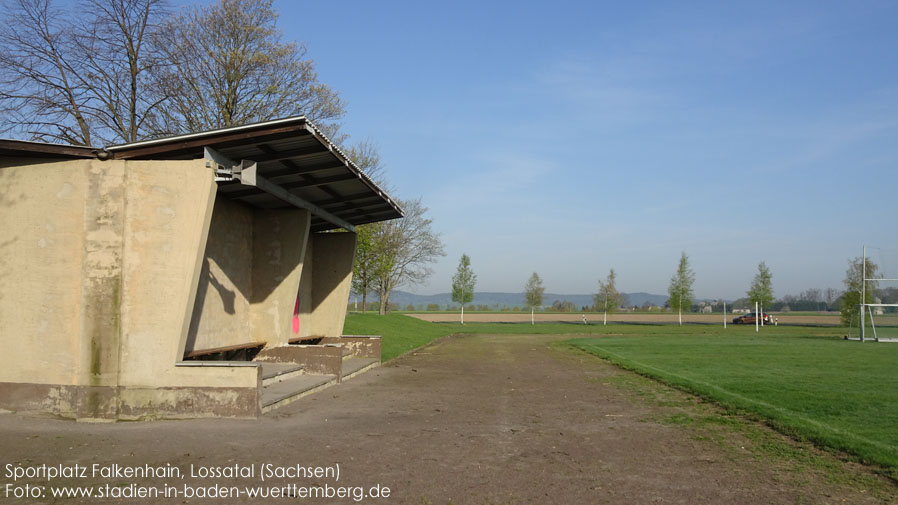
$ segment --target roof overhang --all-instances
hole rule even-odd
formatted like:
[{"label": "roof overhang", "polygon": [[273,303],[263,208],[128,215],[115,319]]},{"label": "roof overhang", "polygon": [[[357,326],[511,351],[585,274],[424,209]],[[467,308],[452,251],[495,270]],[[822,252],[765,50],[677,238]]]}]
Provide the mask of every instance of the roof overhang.
[{"label": "roof overhang", "polygon": [[[16,141],[0,141],[0,155],[63,158],[83,158],[151,160],[209,159],[209,167],[232,174],[218,177],[218,196],[259,208],[272,209],[298,207],[307,209],[312,213],[311,231],[345,228],[351,230],[357,225],[403,217],[400,207],[305,117],[299,116],[254,124],[112,146],[102,149]],[[240,177],[233,177],[233,167],[254,165],[255,184],[245,184]],[[219,161],[211,160],[208,152],[216,153]]]},{"label": "roof overhang", "polygon": [[36,158],[47,159],[63,159],[95,158],[99,149],[91,147],[66,145],[27,141],[0,139],[0,157]]}]

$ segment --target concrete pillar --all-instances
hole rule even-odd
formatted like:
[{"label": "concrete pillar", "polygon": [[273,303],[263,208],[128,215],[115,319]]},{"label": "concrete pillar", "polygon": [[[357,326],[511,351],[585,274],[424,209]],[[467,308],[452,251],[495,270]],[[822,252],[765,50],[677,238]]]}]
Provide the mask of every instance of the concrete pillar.
[{"label": "concrete pillar", "polygon": [[310,212],[301,209],[275,210],[256,209],[254,213],[252,274],[253,290],[251,305],[252,335],[256,342],[266,342],[269,347],[287,345],[292,335],[292,318],[304,262],[304,255],[309,236]]},{"label": "concrete pillar", "polygon": [[123,347],[121,384],[128,386],[160,384],[175,363],[181,360],[197,288],[216,195],[214,175],[201,160],[186,161],[128,161],[125,216],[124,281],[121,305],[123,329],[127,337]]},{"label": "concrete pillar", "polygon": [[304,271],[303,278],[305,285],[301,287],[301,297],[305,294],[307,302],[303,334],[310,336],[335,337],[342,334],[351,285],[353,263],[355,251],[356,237],[354,233],[320,233],[312,235],[310,242],[311,250],[311,262],[307,256],[304,270],[311,268],[308,274]]},{"label": "concrete pillar", "polygon": [[125,167],[123,162],[104,163],[94,159],[90,166],[85,196],[84,221],[84,254],[80,271],[82,285],[79,377],[76,384],[90,386],[84,390],[86,394],[75,407],[80,418],[116,418],[118,410],[117,389],[121,367],[120,356],[122,341],[122,306],[125,205]]}]

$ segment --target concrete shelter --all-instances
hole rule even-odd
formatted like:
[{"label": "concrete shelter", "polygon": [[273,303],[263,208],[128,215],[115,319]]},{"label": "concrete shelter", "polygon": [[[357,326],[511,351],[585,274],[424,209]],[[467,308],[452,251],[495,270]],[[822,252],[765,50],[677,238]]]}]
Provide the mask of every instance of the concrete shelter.
[{"label": "concrete shelter", "polygon": [[342,336],[351,281],[356,225],[401,217],[400,207],[303,117],[96,149],[0,139],[0,336],[6,352],[0,355],[0,410],[49,412],[66,417],[103,420],[220,416],[253,417],[310,391],[340,382],[344,377],[380,363],[380,338]]}]

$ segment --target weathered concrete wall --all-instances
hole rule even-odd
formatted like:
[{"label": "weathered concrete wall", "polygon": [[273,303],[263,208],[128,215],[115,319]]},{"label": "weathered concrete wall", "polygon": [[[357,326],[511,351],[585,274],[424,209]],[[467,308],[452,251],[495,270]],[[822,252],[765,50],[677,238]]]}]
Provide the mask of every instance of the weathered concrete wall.
[{"label": "weathered concrete wall", "polygon": [[257,343],[266,343],[270,345],[285,345],[291,336],[291,322],[309,230],[310,214],[305,209],[275,210],[256,209],[237,202],[219,199],[214,207],[200,280],[185,348],[186,352]]},{"label": "weathered concrete wall", "polygon": [[0,280],[0,331],[4,352],[0,353],[0,381],[27,382],[39,376],[49,383],[77,384],[81,371],[80,349],[81,305],[81,267],[84,254],[85,202],[91,161],[79,161],[0,169]]},{"label": "weathered concrete wall", "polygon": [[176,368],[175,364],[183,355],[191,309],[198,287],[200,269],[213,214],[216,191],[214,176],[201,160],[187,161],[127,161],[127,177],[125,222],[124,287],[122,297],[122,318],[123,332],[121,385],[132,387],[143,386],[254,387],[255,370],[245,370]]},{"label": "weathered concrete wall", "polygon": [[324,344],[320,345],[292,345],[263,349],[256,358],[258,361],[303,364],[303,373],[312,374],[324,374],[337,376],[338,381],[342,380],[343,347],[336,345]]},{"label": "weathered concrete wall", "polygon": [[253,233],[253,209],[245,204],[224,199],[217,199],[214,205],[188,338],[185,351],[190,351],[253,343],[251,326],[250,299],[252,292]]},{"label": "weathered concrete wall", "polygon": [[354,260],[356,237],[354,233],[320,233],[312,235],[311,242],[313,253],[312,262],[305,265],[311,266],[310,277],[311,284],[309,312],[305,319],[306,329],[304,335],[334,337],[342,335],[351,285],[353,260]]},{"label": "weathered concrete wall", "polygon": [[259,367],[215,367],[187,368],[175,366],[183,353],[216,190],[213,174],[202,161],[78,161],[0,168],[0,227],[5,233],[0,242],[0,324],[5,352],[0,355],[0,408],[36,408],[78,417],[113,418],[141,415],[166,416],[168,408],[181,409],[187,404],[210,406],[216,399],[239,398],[238,405],[258,396]]},{"label": "weathered concrete wall", "polygon": [[367,358],[375,358],[380,359],[382,355],[381,340],[381,336],[341,336],[339,337],[325,337],[319,342],[322,344],[339,344],[350,351],[351,356]]},{"label": "weathered concrete wall", "polygon": [[298,290],[298,313],[300,321],[300,328],[299,333],[292,336],[295,338],[300,337],[317,336],[309,331],[314,328],[308,324],[312,310],[312,295],[313,273],[315,257],[313,234],[310,233],[306,241],[306,245],[303,257],[303,267],[300,273],[300,282]]},{"label": "weathered concrete wall", "polygon": [[292,336],[292,318],[304,262],[304,255],[309,236],[310,214],[307,210],[270,210],[256,209],[254,215],[253,252],[252,270],[253,288],[251,304],[252,334],[255,342],[265,342],[270,346],[286,345]]}]

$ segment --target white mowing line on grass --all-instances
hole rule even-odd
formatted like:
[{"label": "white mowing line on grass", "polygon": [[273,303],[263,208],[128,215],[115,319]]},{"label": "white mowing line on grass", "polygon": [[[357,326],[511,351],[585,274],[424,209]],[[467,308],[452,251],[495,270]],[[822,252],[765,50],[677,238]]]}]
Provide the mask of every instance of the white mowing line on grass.
[{"label": "white mowing line on grass", "polygon": [[609,355],[626,362],[632,363],[654,371],[660,375],[666,374],[688,382],[691,382],[705,386],[720,393],[754,404],[772,409],[784,414],[789,414],[810,425],[815,426],[857,441],[862,442],[890,451],[894,451],[895,447],[848,432],[837,429],[814,419],[810,419],[788,409],[726,390],[716,385],[694,379],[633,360],[624,357],[606,350],[605,348],[598,347]]}]

